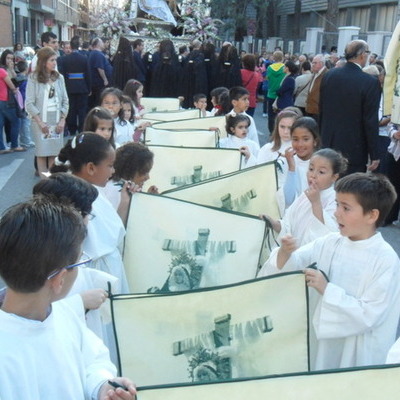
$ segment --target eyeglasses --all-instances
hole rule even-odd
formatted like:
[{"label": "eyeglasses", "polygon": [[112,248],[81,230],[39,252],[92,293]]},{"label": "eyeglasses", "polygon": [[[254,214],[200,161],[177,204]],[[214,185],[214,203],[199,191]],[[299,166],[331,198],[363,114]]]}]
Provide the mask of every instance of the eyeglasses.
[{"label": "eyeglasses", "polygon": [[55,271],[48,276],[47,279],[48,280],[52,279],[55,276],[60,273],[63,269],[67,270],[72,269],[79,266],[84,267],[88,267],[88,264],[93,260],[85,253],[83,253],[81,257],[79,262],[60,268]]},{"label": "eyeglasses", "polygon": [[81,214],[83,218],[87,218],[88,222],[89,221],[93,220],[96,216],[95,214],[89,213],[84,213],[82,212]]}]

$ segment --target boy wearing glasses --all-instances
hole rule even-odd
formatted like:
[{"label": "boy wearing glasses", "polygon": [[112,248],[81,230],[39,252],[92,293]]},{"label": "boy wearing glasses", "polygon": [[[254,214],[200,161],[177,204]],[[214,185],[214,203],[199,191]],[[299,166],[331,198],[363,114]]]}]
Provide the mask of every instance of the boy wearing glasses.
[{"label": "boy wearing glasses", "polygon": [[[73,399],[94,399],[103,400],[114,399],[133,400],[136,392],[133,384],[128,378],[115,378],[116,370],[103,343],[90,331],[84,325],[68,302],[56,302],[67,294],[76,278],[77,270],[73,265],[77,263],[86,232],[82,217],[77,211],[70,206],[41,197],[36,197],[30,201],[16,205],[7,211],[0,222],[0,274],[8,287],[0,312],[0,398],[11,400],[23,398],[27,400],[48,399],[66,400]],[[127,390],[110,386],[109,380],[125,386]]]}]

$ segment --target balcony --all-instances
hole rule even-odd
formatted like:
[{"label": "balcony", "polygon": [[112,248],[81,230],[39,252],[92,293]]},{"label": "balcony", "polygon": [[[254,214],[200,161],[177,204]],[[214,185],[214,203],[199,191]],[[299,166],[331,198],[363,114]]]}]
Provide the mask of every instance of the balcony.
[{"label": "balcony", "polygon": [[53,5],[53,0],[30,0],[29,2],[29,6],[30,10],[33,10],[42,13],[50,14],[54,16],[55,11]]}]

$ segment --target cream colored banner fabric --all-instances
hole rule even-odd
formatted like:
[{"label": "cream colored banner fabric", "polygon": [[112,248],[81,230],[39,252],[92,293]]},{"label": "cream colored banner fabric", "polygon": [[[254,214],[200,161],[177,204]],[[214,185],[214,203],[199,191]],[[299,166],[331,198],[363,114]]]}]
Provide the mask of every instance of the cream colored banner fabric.
[{"label": "cream colored banner fabric", "polygon": [[165,111],[179,110],[180,104],[179,99],[177,98],[157,98],[143,97],[140,102],[141,104],[144,108],[146,112]]},{"label": "cream colored banner fabric", "polygon": [[154,164],[150,174],[150,179],[145,183],[144,190],[154,184],[158,187],[160,192],[167,190],[190,185],[236,171],[240,169],[241,156],[239,151],[235,149],[222,149],[190,148],[163,146],[149,146],[149,148],[154,154]]},{"label": "cream colored banner fabric", "polygon": [[[142,296],[115,296],[112,301],[113,313],[123,376],[132,376],[138,386],[222,380],[304,371],[308,371],[307,297],[303,273],[296,272],[230,286],[170,295]],[[226,392],[220,392],[219,400],[229,398]],[[192,399],[191,395],[186,392],[182,398]],[[209,398],[213,391],[209,389],[205,398]],[[283,297],[282,293],[291,293]],[[246,395],[240,399],[249,399]],[[174,394],[179,397],[179,390]]]},{"label": "cream colored banner fabric", "polygon": [[216,209],[156,195],[137,193],[132,198],[127,227],[124,256],[124,263],[131,291],[135,293],[151,292],[166,293],[240,282],[255,277],[264,240],[265,223],[257,218]]},{"label": "cream colored banner fabric", "polygon": [[173,129],[169,130],[165,129],[156,129],[153,127],[147,127],[145,133],[145,143],[148,145],[159,145],[174,146],[193,147],[216,148],[218,140],[218,132],[207,130]]},{"label": "cream colored banner fabric", "polygon": [[163,122],[157,123],[153,125],[153,128],[158,129],[165,129],[169,130],[174,129],[185,129],[208,130],[211,128],[217,128],[220,133],[220,137],[226,137],[226,130],[225,128],[226,124],[226,120],[224,116],[218,116],[216,117],[212,117],[192,119],[183,120],[179,121]]},{"label": "cream colored banner fabric", "polygon": [[179,110],[160,112],[146,112],[143,116],[144,119],[159,121],[173,121],[178,120],[191,119],[200,118],[200,113],[198,109],[190,109],[188,110]]},{"label": "cream colored banner fabric", "polygon": [[246,213],[256,216],[260,214],[266,214],[279,219],[279,212],[276,200],[276,194],[277,188],[275,167],[275,163],[269,163],[246,169],[222,176],[211,181],[201,182],[191,186],[174,189],[163,193],[164,195],[178,199],[221,208],[228,210]]},{"label": "cream colored banner fabric", "polygon": [[[205,400],[219,400],[223,399],[238,400],[258,400],[262,399],[285,400],[381,400],[398,399],[400,391],[400,365],[394,366],[382,366],[369,369],[362,369],[335,371],[327,371],[323,373],[309,373],[305,374],[234,382],[159,388],[143,390],[139,387],[138,396],[139,400]],[[291,356],[286,360],[291,363]]]}]

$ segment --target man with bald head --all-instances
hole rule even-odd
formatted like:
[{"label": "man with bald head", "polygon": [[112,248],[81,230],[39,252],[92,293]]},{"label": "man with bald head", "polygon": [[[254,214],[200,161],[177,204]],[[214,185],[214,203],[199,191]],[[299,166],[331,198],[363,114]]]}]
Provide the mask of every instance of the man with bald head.
[{"label": "man with bald head", "polygon": [[362,68],[366,65],[370,52],[368,45],[364,40],[354,40],[347,45],[345,51],[346,64],[341,68],[333,68],[322,79],[320,95],[320,130],[323,147],[329,147],[341,152],[349,161],[347,173],[360,172],[366,172],[369,157],[370,163],[367,169],[372,171],[379,166],[378,147],[378,135],[379,129],[378,112],[381,93],[380,85],[377,78],[363,72]]},{"label": "man with bald head", "polygon": [[325,63],[325,56],[321,54],[318,54],[313,57],[311,64],[311,68],[313,75],[311,82],[309,86],[305,110],[307,115],[313,117],[318,122],[319,112],[320,88],[323,76],[326,74],[327,70]]}]

